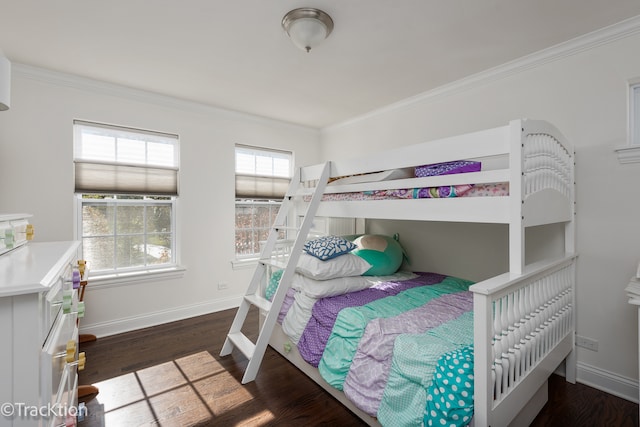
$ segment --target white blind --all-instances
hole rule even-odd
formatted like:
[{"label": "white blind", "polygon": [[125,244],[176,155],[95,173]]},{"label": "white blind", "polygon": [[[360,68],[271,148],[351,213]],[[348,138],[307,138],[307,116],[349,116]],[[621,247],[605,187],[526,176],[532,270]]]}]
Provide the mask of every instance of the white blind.
[{"label": "white blind", "polygon": [[265,149],[240,145],[236,145],[235,152],[235,180],[236,198],[269,199],[282,199],[287,191],[291,179],[292,157],[292,152]]},{"label": "white blind", "polygon": [[179,141],[176,135],[74,120],[74,149],[75,193],[136,194],[174,196],[178,196]]}]

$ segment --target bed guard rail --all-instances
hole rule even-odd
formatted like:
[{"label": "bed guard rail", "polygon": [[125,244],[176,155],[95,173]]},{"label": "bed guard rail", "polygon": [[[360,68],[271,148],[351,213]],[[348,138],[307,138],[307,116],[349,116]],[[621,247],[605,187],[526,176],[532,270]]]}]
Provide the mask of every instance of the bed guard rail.
[{"label": "bed guard rail", "polygon": [[543,261],[527,266],[522,274],[507,273],[475,284],[469,289],[474,293],[474,344],[475,410],[476,420],[486,420],[488,425],[506,425],[516,417],[520,408],[537,392],[551,374],[574,348],[575,266],[576,254],[566,254],[563,258],[552,261]]}]

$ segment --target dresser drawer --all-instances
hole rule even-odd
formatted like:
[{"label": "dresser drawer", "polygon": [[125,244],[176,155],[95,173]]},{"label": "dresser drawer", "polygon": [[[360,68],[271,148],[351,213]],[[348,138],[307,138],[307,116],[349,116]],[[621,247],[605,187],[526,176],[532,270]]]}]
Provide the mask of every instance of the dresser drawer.
[{"label": "dresser drawer", "polygon": [[52,427],[56,427],[63,426],[68,427],[77,425],[77,390],[78,386],[77,373],[77,366],[72,364],[67,364],[63,370],[59,388],[51,407],[54,408],[48,421],[45,425]]},{"label": "dresser drawer", "polygon": [[[66,314],[61,311],[56,319],[50,334],[42,349],[41,360],[43,402],[53,404],[63,401],[68,394],[68,388],[75,380],[77,369],[78,352],[77,347],[78,339],[77,314],[73,312]],[[71,341],[72,347],[67,346]]]},{"label": "dresser drawer", "polygon": [[73,272],[73,263],[70,262],[65,264],[61,271],[56,274],[53,282],[50,287],[49,291],[43,294],[43,314],[42,318],[43,324],[41,329],[44,333],[42,339],[43,343],[51,333],[55,321],[58,315],[62,311],[63,303],[63,291],[71,291],[73,288],[72,278]]}]

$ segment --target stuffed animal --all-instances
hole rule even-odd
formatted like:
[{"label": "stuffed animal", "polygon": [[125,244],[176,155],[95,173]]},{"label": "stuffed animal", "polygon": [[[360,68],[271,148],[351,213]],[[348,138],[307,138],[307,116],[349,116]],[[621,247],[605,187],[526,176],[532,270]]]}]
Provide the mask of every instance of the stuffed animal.
[{"label": "stuffed animal", "polygon": [[351,252],[367,261],[372,267],[363,274],[369,276],[381,276],[394,274],[401,266],[404,256],[404,252],[398,240],[397,234],[392,237],[383,235],[363,235],[357,238],[353,241],[358,247]]}]

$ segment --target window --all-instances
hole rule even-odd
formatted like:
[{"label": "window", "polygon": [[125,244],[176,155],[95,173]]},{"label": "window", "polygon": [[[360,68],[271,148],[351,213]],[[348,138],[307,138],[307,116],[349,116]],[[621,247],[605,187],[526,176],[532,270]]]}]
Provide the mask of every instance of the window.
[{"label": "window", "polygon": [[628,105],[628,131],[627,144],[615,149],[618,159],[621,164],[636,163],[640,163],[640,77],[627,81],[628,87],[627,97]]},{"label": "window", "polygon": [[634,146],[640,146],[640,83],[630,84],[629,103],[629,126],[630,144]]},{"label": "window", "polygon": [[88,261],[93,275],[111,275],[121,273],[132,273],[169,268],[177,266],[175,222],[176,200],[178,193],[179,139],[175,135],[79,121],[74,121],[74,157],[75,189],[77,204],[77,234],[81,240],[83,257]]},{"label": "window", "polygon": [[260,253],[260,242],[266,240],[271,226],[278,212],[282,200],[288,188],[292,174],[292,160],[293,156],[291,152],[280,151],[240,145],[236,145],[235,152],[235,187],[236,191],[235,236],[235,252],[238,259],[256,258]]}]

